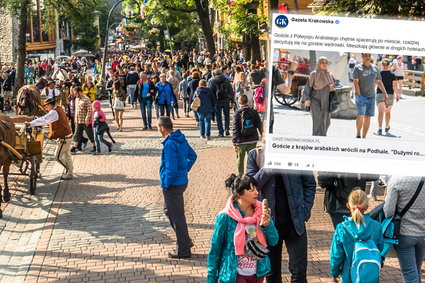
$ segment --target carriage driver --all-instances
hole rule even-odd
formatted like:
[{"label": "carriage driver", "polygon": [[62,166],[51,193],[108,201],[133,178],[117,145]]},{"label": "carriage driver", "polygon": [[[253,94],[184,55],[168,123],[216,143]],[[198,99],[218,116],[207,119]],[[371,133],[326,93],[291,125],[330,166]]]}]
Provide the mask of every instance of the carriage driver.
[{"label": "carriage driver", "polygon": [[49,80],[48,82],[48,86],[43,90],[41,94],[43,98],[48,99],[52,98],[55,99],[58,97],[60,97],[60,92],[57,88],[56,90],[56,85],[54,80]]},{"label": "carriage driver", "polygon": [[49,131],[48,138],[52,140],[55,139],[57,140],[57,147],[55,151],[55,158],[61,165],[65,167],[65,172],[60,179],[67,180],[73,178],[73,162],[71,156],[70,148],[72,136],[71,129],[69,125],[68,120],[64,111],[60,106],[56,106],[55,99],[50,98],[45,101],[44,105],[48,112],[46,115],[30,122],[25,122],[25,125],[30,126],[43,126],[49,124]]}]

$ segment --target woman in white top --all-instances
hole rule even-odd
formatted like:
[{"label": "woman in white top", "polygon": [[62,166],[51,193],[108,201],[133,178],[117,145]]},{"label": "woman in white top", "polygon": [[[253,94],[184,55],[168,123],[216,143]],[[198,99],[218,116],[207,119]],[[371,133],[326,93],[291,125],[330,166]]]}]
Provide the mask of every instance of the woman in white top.
[{"label": "woman in white top", "polygon": [[392,65],[391,70],[395,74],[397,81],[398,92],[400,96],[402,93],[402,86],[405,75],[405,67],[402,58],[402,56],[398,56],[397,58],[397,62]]}]

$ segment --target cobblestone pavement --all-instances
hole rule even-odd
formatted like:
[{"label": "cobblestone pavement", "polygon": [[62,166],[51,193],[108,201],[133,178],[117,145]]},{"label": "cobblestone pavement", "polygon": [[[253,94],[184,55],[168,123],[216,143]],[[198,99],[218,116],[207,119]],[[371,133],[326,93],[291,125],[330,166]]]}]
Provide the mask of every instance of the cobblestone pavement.
[{"label": "cobblestone pavement", "polygon": [[[52,161],[45,162],[44,176],[35,197],[29,198],[23,188],[18,188],[13,198],[6,208],[4,217],[0,222],[2,229],[0,236],[0,282],[205,282],[207,255],[215,217],[225,204],[228,194],[223,185],[225,177],[236,170],[235,159],[229,138],[216,138],[209,142],[202,141],[192,119],[182,118],[175,121],[175,128],[183,131],[198,154],[198,159],[189,176],[190,184],[185,194],[186,212],[190,235],[194,241],[193,256],[188,260],[171,260],[165,255],[175,247],[175,237],[162,210],[163,200],[158,178],[158,170],[162,139],[156,131],[140,131],[142,125],[139,110],[128,108],[124,114],[124,132],[115,132],[116,125],[110,121],[111,131],[117,142],[110,154],[102,147],[104,154],[99,156],[90,155],[88,146],[84,152],[74,156],[76,179],[58,182],[61,167]],[[323,212],[323,192],[318,190],[311,220],[308,224],[309,244],[309,282],[329,282],[328,253],[332,235],[331,219]],[[390,258],[383,270],[383,282],[401,282],[397,261]],[[284,282],[289,282],[288,269],[283,269]],[[285,253],[283,265],[287,266],[287,257]],[[214,123],[212,137],[217,134]]]}]

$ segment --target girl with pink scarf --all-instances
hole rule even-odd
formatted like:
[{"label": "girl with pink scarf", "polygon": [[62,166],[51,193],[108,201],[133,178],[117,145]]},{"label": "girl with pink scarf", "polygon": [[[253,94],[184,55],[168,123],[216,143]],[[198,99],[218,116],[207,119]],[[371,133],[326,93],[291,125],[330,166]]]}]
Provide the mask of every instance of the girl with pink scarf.
[{"label": "girl with pink scarf", "polygon": [[[278,240],[278,234],[273,222],[267,209],[263,211],[262,204],[258,199],[257,182],[251,177],[247,175],[243,175],[237,176],[233,174],[226,180],[226,187],[230,188],[232,192],[232,196],[230,196],[225,207],[217,216],[210,249],[208,256],[208,277],[207,282],[212,283],[220,282],[235,283],[262,283],[265,275],[270,272],[270,261],[267,255],[267,246],[273,246],[277,244]],[[249,242],[255,242],[256,247],[262,250],[259,256],[254,256],[249,246]]]},{"label": "girl with pink scarf", "polygon": [[106,131],[114,144],[115,142],[112,138],[109,133],[109,127],[106,122],[106,116],[104,112],[102,111],[100,101],[96,100],[92,103],[93,113],[93,122],[94,120],[93,127],[94,136],[96,147],[96,151],[93,155],[99,155],[101,154],[100,143],[101,142],[107,146],[110,153],[112,150],[112,143],[109,142],[105,140],[103,136]]}]

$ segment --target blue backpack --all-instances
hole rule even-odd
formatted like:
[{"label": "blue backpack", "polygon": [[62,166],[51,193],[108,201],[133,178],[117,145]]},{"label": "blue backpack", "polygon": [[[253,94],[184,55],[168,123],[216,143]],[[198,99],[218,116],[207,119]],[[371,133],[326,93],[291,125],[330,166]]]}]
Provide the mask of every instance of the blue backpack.
[{"label": "blue backpack", "polygon": [[361,240],[355,237],[350,231],[344,223],[344,227],[354,240],[354,246],[352,258],[352,263],[350,269],[350,274],[351,282],[356,283],[379,283],[381,264],[381,257],[380,252],[375,243],[371,238],[375,233],[375,228],[370,238],[366,240]]}]

